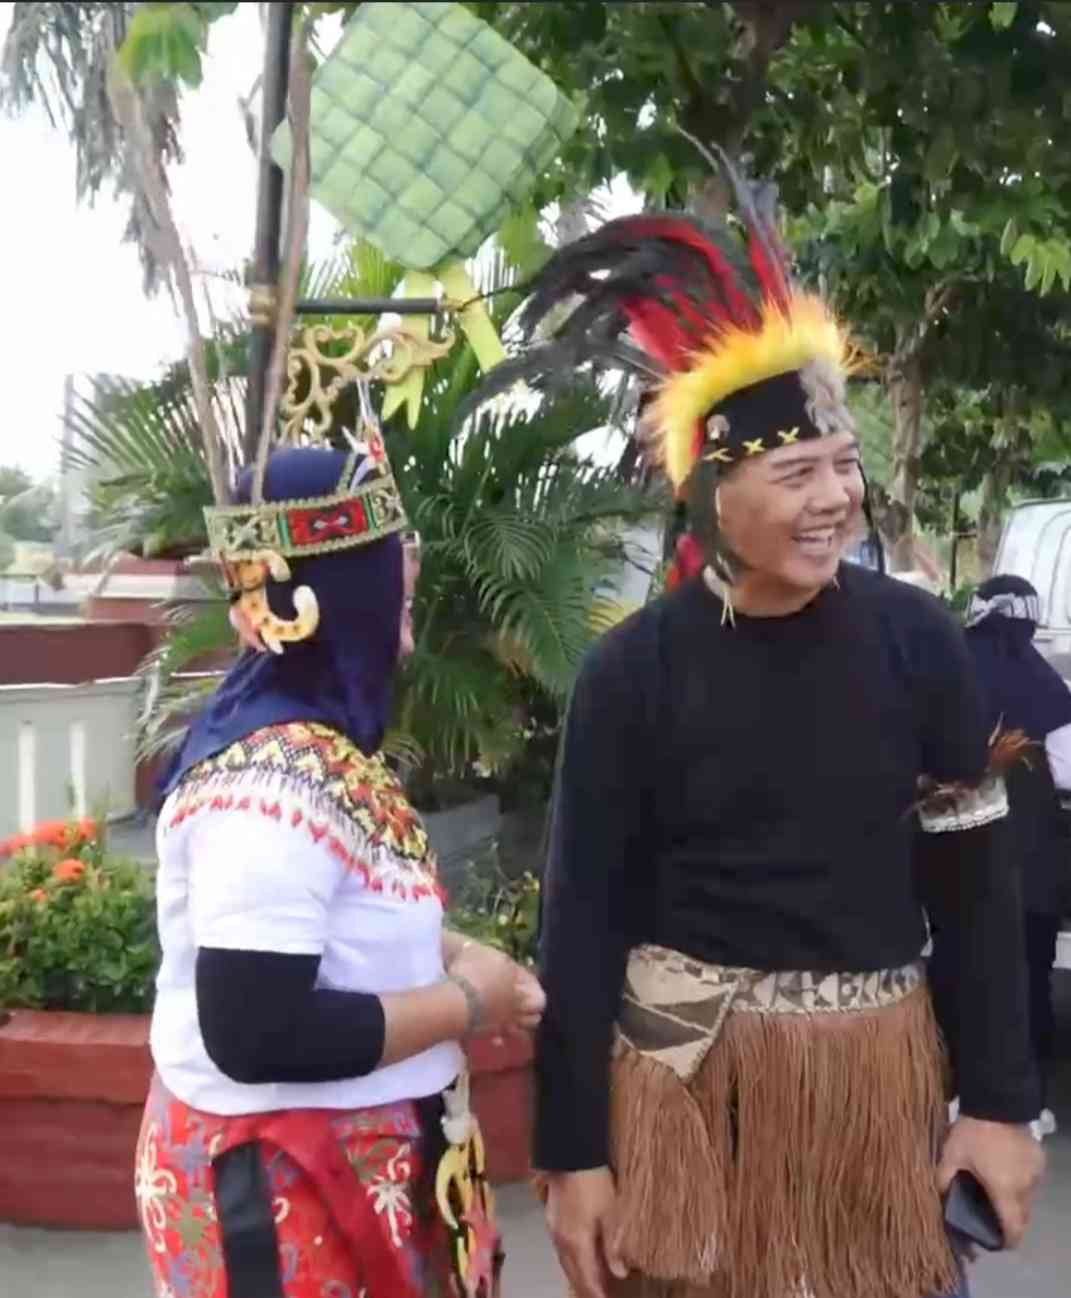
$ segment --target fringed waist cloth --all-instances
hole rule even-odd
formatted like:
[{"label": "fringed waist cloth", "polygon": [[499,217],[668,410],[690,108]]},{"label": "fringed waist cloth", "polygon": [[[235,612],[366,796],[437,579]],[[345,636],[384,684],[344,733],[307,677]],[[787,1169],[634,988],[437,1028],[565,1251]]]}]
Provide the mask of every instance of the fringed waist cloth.
[{"label": "fringed waist cloth", "polygon": [[[637,1279],[619,1292],[739,1298],[906,1298],[955,1292],[959,1272],[945,1236],[935,1168],[945,1125],[942,1050],[921,965],[867,974],[770,973],[708,965],[653,945],[631,953],[612,1066],[611,1147],[619,1189],[624,1254]],[[644,1287],[640,1277],[681,1283]]]}]

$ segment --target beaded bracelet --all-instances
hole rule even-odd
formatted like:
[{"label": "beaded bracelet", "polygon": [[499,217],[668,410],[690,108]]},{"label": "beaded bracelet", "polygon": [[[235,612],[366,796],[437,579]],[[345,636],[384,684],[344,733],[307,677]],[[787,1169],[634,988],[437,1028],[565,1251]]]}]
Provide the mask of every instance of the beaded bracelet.
[{"label": "beaded bracelet", "polygon": [[454,973],[448,974],[448,980],[458,986],[465,998],[467,1009],[467,1017],[465,1035],[470,1035],[478,1028],[483,1015],[483,1007],[481,998],[475,986],[467,977]]}]

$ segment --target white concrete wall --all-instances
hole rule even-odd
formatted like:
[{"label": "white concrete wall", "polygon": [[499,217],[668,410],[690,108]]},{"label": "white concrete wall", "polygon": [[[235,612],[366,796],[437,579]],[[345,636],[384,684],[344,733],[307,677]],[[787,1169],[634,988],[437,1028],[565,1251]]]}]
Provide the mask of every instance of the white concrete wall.
[{"label": "white concrete wall", "polygon": [[38,821],[90,814],[100,810],[110,817],[129,815],[136,809],[134,737],[138,683],[128,678],[76,685],[28,685],[0,686],[0,837],[27,831]]}]

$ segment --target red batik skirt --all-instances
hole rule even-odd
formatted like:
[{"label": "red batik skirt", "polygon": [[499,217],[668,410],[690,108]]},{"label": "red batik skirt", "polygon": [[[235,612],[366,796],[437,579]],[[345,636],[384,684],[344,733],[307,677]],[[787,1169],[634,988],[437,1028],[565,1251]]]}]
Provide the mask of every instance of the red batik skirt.
[{"label": "red batik skirt", "polygon": [[235,1259],[243,1254],[229,1245],[227,1214],[216,1186],[228,1152],[255,1150],[267,1228],[274,1224],[278,1278],[265,1286],[284,1298],[463,1298],[450,1266],[450,1239],[422,1178],[425,1136],[415,1102],[407,1101],[354,1111],[306,1110],[228,1118],[196,1111],[171,1095],[157,1078],[147,1104],[137,1152],[135,1188],[157,1298],[234,1298],[235,1292],[261,1287],[237,1276]]}]

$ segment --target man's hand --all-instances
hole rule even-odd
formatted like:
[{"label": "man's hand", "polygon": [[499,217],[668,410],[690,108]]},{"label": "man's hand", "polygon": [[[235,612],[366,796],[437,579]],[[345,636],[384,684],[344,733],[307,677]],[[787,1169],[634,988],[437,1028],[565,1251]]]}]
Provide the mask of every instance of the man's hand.
[{"label": "man's hand", "polygon": [[559,1260],[576,1298],[607,1298],[606,1282],[607,1274],[622,1280],[628,1273],[620,1255],[617,1226],[616,1191],[612,1174],[607,1167],[550,1175],[547,1180],[546,1220]]},{"label": "man's hand", "polygon": [[973,1174],[985,1189],[1001,1222],[1008,1248],[1016,1248],[1021,1243],[1029,1224],[1033,1200],[1045,1168],[1045,1158],[1040,1145],[1031,1135],[1028,1127],[982,1120],[963,1116],[953,1126],[946,1140],[938,1172],[940,1192],[944,1195],[957,1171],[964,1170]]}]

